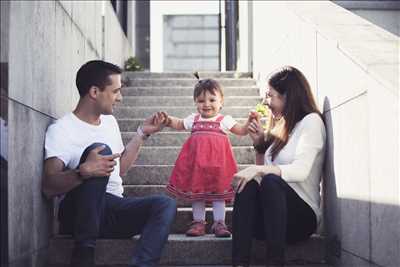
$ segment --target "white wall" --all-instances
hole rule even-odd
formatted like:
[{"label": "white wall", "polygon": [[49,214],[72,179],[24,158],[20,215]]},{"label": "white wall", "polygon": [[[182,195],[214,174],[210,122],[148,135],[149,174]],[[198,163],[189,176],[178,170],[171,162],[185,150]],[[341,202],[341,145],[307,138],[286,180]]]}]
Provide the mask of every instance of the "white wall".
[{"label": "white wall", "polygon": [[151,1],[150,4],[150,70],[153,72],[163,72],[163,16],[167,15],[210,14],[219,14],[219,1]]},{"label": "white wall", "polygon": [[252,3],[249,1],[239,1],[239,45],[238,49],[237,68],[237,72],[247,72],[251,71],[251,59],[250,57],[251,53],[250,46],[250,42],[252,37],[251,34],[251,30],[252,24],[249,15],[249,11],[252,7]]},{"label": "white wall", "polygon": [[398,254],[400,250],[400,192],[399,159],[399,37],[328,1],[253,1],[253,51],[254,75],[259,81],[261,88],[265,88],[265,79],[272,70],[284,65],[293,65],[301,70],[309,80],[319,105],[324,114],[328,137],[328,147],[324,181],[324,221],[326,234],[329,240],[338,239],[341,243],[341,258],[331,257],[340,266],[367,266],[374,263],[380,266],[400,266]]}]

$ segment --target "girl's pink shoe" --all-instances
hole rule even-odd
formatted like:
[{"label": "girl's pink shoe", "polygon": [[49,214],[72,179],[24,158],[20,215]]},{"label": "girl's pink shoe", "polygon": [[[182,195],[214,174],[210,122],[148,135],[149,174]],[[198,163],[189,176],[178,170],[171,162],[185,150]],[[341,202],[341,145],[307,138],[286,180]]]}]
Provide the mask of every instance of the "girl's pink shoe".
[{"label": "girl's pink shoe", "polygon": [[231,236],[231,232],[228,229],[224,221],[220,220],[221,221],[215,221],[211,228],[216,237],[229,237]]},{"label": "girl's pink shoe", "polygon": [[186,236],[190,236],[194,237],[199,236],[203,236],[207,233],[205,233],[205,228],[206,222],[204,221],[194,221],[190,224],[190,228],[187,230],[186,235]]}]

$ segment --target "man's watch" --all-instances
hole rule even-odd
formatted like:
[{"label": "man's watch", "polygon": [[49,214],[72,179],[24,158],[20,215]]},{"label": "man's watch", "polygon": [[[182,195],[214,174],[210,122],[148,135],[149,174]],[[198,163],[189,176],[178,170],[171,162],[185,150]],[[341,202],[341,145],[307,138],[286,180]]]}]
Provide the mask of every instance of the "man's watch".
[{"label": "man's watch", "polygon": [[144,133],[141,125],[137,128],[137,133],[139,137],[140,137],[144,140],[148,139],[150,136],[150,134],[146,134]]}]

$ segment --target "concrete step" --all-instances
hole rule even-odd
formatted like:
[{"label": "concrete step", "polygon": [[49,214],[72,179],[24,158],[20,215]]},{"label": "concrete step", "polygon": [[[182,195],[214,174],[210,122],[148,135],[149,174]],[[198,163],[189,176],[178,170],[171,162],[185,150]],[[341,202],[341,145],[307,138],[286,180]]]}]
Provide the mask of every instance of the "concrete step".
[{"label": "concrete step", "polygon": [[[136,107],[118,106],[114,109],[114,116],[119,119],[128,118],[138,118],[149,117],[154,113],[158,111],[163,111],[172,116],[183,118],[191,114],[196,112],[196,108],[193,106],[174,107],[166,106],[137,107]],[[255,106],[237,106],[233,107],[223,107],[223,113],[231,115],[233,117],[244,117],[248,116],[250,110],[255,108]]]},{"label": "concrete step", "polygon": [[[162,86],[175,87],[189,87],[193,88],[196,83],[197,83],[197,79],[193,78],[183,78],[161,79],[143,79],[139,78],[133,79],[129,81],[130,86],[143,87],[158,87]],[[230,86],[255,86],[257,81],[253,79],[243,78],[236,79],[234,78],[225,78],[223,79],[218,79],[218,81],[223,87]]]},{"label": "concrete step", "polygon": [[[193,96],[191,95],[189,96],[162,96],[158,97],[150,96],[123,96],[122,106],[126,107],[130,106],[135,107],[168,106],[177,107],[181,107],[188,106],[193,107],[194,103]],[[239,106],[250,106],[254,107],[261,102],[262,98],[258,96],[228,96],[224,98],[224,107]]]},{"label": "concrete step", "polygon": [[[117,119],[121,132],[132,132],[136,131],[138,126],[143,123],[144,119],[145,118],[124,118],[122,119]],[[235,120],[241,123],[245,123],[247,121],[247,117],[245,118],[235,118]],[[162,132],[170,132],[177,131],[167,127],[163,129]]]},{"label": "concrete step", "polygon": [[[121,90],[123,96],[154,96],[157,98],[165,96],[193,96],[193,92],[194,86],[188,87],[164,86],[159,86],[145,87],[136,85],[133,87],[125,87]],[[237,87],[224,87],[224,96],[259,96],[259,89],[254,86],[239,86],[241,87],[235,86]]]},{"label": "concrete step", "polygon": [[[138,158],[136,161],[136,165],[167,165],[174,164],[181,149],[181,146],[158,146],[148,147],[144,146],[146,147],[142,147]],[[253,151],[254,151],[252,146],[242,146],[240,147],[233,147],[233,152],[235,157],[238,164],[254,164],[254,159],[255,159]]]},{"label": "concrete step", "polygon": [[[158,265],[161,267],[231,267],[231,265],[202,265],[204,264],[196,265],[177,265],[173,264],[175,265]],[[333,266],[326,264],[316,264],[312,263],[310,264],[299,264],[301,265],[296,264],[294,265],[290,264],[291,267],[333,267]],[[114,264],[110,265],[106,264],[106,265],[101,264],[101,265],[96,264],[95,266],[98,267],[131,267],[125,264]],[[48,267],[70,267],[70,265],[68,264],[52,264],[47,266]],[[266,265],[252,265],[252,267],[263,267]]]},{"label": "concrete step", "polygon": [[[212,235],[207,235],[203,237],[188,237],[178,234],[171,234],[164,249],[160,264],[171,266],[200,265],[231,265],[231,238],[216,238]],[[102,239],[97,241],[95,255],[96,265],[103,266],[127,265],[134,250],[138,237],[130,239]],[[286,256],[288,265],[313,264],[324,264],[326,251],[325,240],[323,237],[314,234],[308,241],[288,246]],[[51,239],[49,243],[49,266],[56,265],[68,264],[73,246],[73,240],[68,236],[58,236]],[[265,251],[264,241],[253,241],[252,252],[252,263],[261,265],[264,259]]]},{"label": "concrete step", "polygon": [[[188,132],[159,132],[151,136],[146,142],[144,146],[182,146],[185,141],[186,141],[191,134]],[[252,142],[251,138],[247,135],[248,136],[237,136],[233,134],[228,134],[232,146],[252,146]],[[127,144],[136,133],[137,132],[123,132],[122,137],[124,144]]]},{"label": "concrete step", "polygon": [[[137,165],[131,168],[128,173],[123,179],[125,185],[163,185],[167,184],[171,173],[174,166],[172,165]],[[244,165],[238,165],[238,169],[241,170],[251,165],[242,164]]]},{"label": "concrete step", "polygon": [[[136,79],[163,79],[184,78],[193,79],[195,78],[192,72],[161,72],[163,73],[157,72],[152,72],[141,71],[137,72],[124,72],[123,77],[130,81]],[[199,72],[200,78],[211,78],[215,79],[230,78],[252,78],[252,72],[241,72],[227,71],[225,72]]]}]

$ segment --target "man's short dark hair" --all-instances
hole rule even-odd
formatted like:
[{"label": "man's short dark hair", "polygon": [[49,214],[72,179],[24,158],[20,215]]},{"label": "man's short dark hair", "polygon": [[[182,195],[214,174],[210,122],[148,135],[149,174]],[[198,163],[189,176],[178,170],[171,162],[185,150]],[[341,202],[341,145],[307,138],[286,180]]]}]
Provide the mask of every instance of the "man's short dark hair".
[{"label": "man's short dark hair", "polygon": [[121,68],[111,63],[100,60],[93,60],[88,62],[81,66],[77,73],[76,78],[76,85],[78,89],[80,96],[83,97],[87,94],[92,86],[95,86],[101,89],[101,90],[111,83],[109,76],[113,74],[121,74],[122,72]]}]

